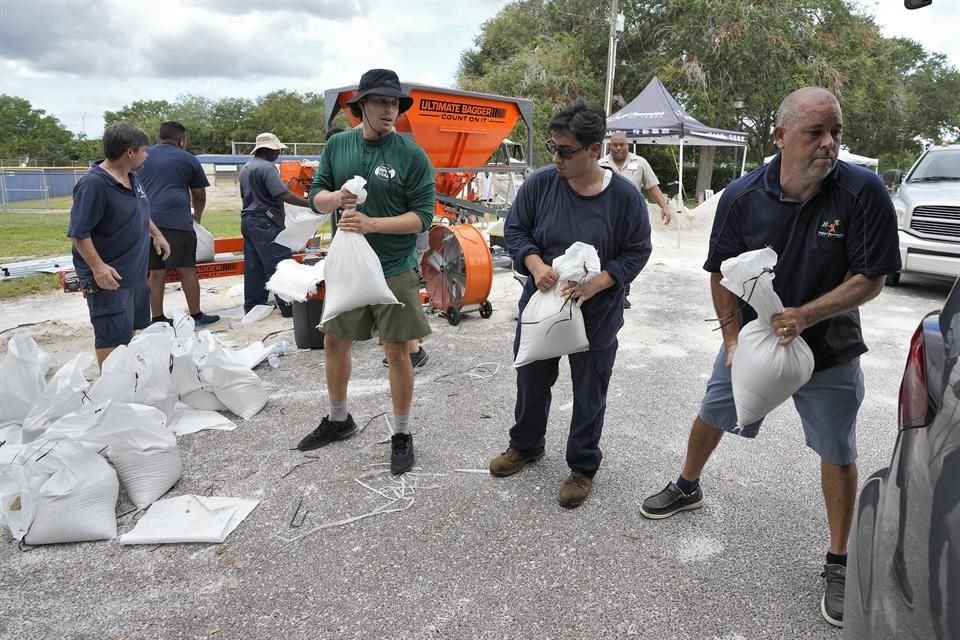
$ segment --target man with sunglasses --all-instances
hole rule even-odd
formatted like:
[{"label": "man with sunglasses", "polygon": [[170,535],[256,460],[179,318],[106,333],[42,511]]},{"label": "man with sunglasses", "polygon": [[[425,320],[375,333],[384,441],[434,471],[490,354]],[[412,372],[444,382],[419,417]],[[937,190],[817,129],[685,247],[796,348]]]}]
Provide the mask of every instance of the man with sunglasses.
[{"label": "man with sunglasses", "polygon": [[[373,68],[362,75],[356,95],[348,101],[352,115],[361,120],[361,126],[332,136],[328,141],[309,192],[309,202],[315,211],[323,213],[342,211],[336,233],[363,233],[379,259],[389,288],[403,305],[373,305],[347,311],[320,326],[325,335],[326,380],[331,412],[297,446],[303,452],[354,436],[359,430],[347,408],[347,390],[351,372],[352,342],[371,339],[375,330],[379,333],[387,359],[394,418],[394,434],[391,440],[391,472],[399,475],[412,469],[415,459],[410,426],[415,374],[408,346],[431,332],[421,305],[417,272],[417,234],[429,229],[433,219],[435,196],[434,171],[424,150],[394,130],[398,117],[412,106],[414,100],[404,93],[395,71]],[[357,174],[366,178],[367,201],[358,206],[357,197],[342,186]]]},{"label": "man with sunglasses", "polygon": [[757,315],[721,284],[721,262],[750,250],[773,247],[778,255],[773,286],[786,308],[770,320],[782,346],[802,336],[814,354],[815,368],[811,379],[792,396],[809,446],[820,458],[821,482],[829,530],[829,546],[824,567],[825,588],[820,605],[822,616],[831,624],[842,627],[847,542],[853,515],[857,486],[856,422],[865,387],[858,357],[867,351],[860,327],[858,307],[880,294],[886,275],[900,270],[896,215],[890,198],[876,173],[837,160],[842,134],[842,113],[838,101],[830,92],[818,87],[803,87],[786,96],[777,114],[773,137],[780,153],[769,164],[733,182],[724,190],[716,213],[705,270],[710,272],[713,300],[724,337],[698,414],[689,433],[684,463],[677,480],[643,502],[640,514],[653,520],[702,507],[701,472],[726,431],[748,438],[756,437],[762,421],[738,427],[730,371],[741,327]]},{"label": "man with sunglasses", "polygon": [[[505,242],[517,272],[528,276],[519,304],[520,316],[535,290],[547,291],[558,285],[562,296],[570,296],[582,310],[590,350],[568,355],[574,392],[573,410],[566,450],[566,461],[571,471],[560,487],[559,504],[572,509],[586,501],[602,458],[599,442],[603,426],[607,391],[618,347],[617,334],[623,323],[624,287],[637,276],[651,254],[650,229],[646,205],[638,190],[625,178],[599,164],[606,119],[603,108],[578,101],[556,113],[548,124],[551,138],[546,145],[555,163],[537,171],[524,181],[512,205],[504,229]],[[559,357],[530,363],[518,368],[514,427],[509,430],[509,448],[490,462],[490,474],[500,477],[512,475],[544,455],[552,387],[558,377]],[[601,261],[601,274],[583,283],[558,282],[558,275],[549,265],[577,240],[596,247]],[[514,344],[515,355],[519,346],[520,328],[519,322]]]},{"label": "man with sunglasses", "polygon": [[[661,214],[661,220],[664,225],[670,225],[671,215],[668,203],[662,191],[659,187],[659,180],[646,159],[629,151],[627,136],[622,132],[616,132],[611,135],[610,142],[610,153],[600,160],[600,164],[607,167],[629,179],[637,188],[648,192],[660,208]],[[630,288],[628,283],[625,293],[625,309],[632,308],[629,300]]]}]

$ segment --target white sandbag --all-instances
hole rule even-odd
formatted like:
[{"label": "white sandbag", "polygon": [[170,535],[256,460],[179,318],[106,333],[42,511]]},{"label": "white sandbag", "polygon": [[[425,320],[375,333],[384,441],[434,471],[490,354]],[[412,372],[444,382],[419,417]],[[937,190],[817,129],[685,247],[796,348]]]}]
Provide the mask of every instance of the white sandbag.
[{"label": "white sandbag", "polygon": [[215,258],[215,244],[213,234],[200,224],[194,221],[192,225],[197,237],[196,252],[196,263],[214,262]]},{"label": "white sandbag", "polygon": [[564,253],[553,260],[552,265],[553,270],[557,272],[561,283],[565,281],[586,282],[600,274],[601,268],[600,259],[596,248],[591,245],[579,241],[572,244]]},{"label": "white sandbag", "polygon": [[[337,231],[331,243],[324,269],[326,288],[321,324],[345,312],[365,306],[379,304],[401,304],[387,286],[380,261],[363,234]],[[365,188],[366,180],[360,176],[355,176],[342,186],[358,197],[358,205],[365,202],[367,194]]]},{"label": "white sandbag", "polygon": [[246,419],[252,418],[265,406],[268,399],[267,391],[257,374],[246,368],[237,365],[221,352],[211,354],[201,369],[201,376],[205,383],[213,386],[214,393],[219,401],[234,414]]},{"label": "white sandbag", "polygon": [[256,305],[242,317],[239,323],[239,326],[246,326],[264,319],[272,314],[274,307],[271,305]]},{"label": "white sandbag", "polygon": [[587,338],[582,312],[570,298],[564,298],[559,294],[559,284],[545,292],[538,290],[532,295],[520,317],[520,341],[513,367],[519,367],[532,362],[589,350],[589,342]]},{"label": "white sandbag", "polygon": [[601,267],[598,253],[594,246],[581,242],[575,242],[560,256],[553,260],[552,268],[559,274],[558,283],[550,290],[545,292],[538,290],[532,295],[520,317],[520,340],[514,366],[519,367],[532,362],[590,350],[582,313],[573,300],[560,296],[560,290],[567,281],[579,283],[586,282],[600,273]]},{"label": "white sandbag", "polygon": [[146,405],[117,402],[108,400],[67,415],[50,426],[44,435],[46,442],[61,440],[77,443],[105,456],[115,468],[118,476],[132,502],[139,508],[144,508],[161,496],[176,483],[182,472],[181,459],[175,436],[166,426],[166,418],[160,410]]},{"label": "white sandbag", "polygon": [[121,545],[179,543],[222,543],[226,538],[252,511],[259,504],[258,500],[225,497],[204,497],[193,495],[185,495],[155,502],[139,520],[133,530],[121,536],[118,540]]},{"label": "white sandbag", "polygon": [[133,402],[154,407],[163,412],[168,423],[172,418],[178,396],[171,377],[171,362],[174,339],[172,332],[157,332],[143,333],[133,338],[128,346],[136,361],[137,382]]},{"label": "white sandbag", "polygon": [[364,203],[367,197],[367,193],[365,186],[367,181],[364,177],[356,175],[341,186],[357,197],[357,204],[358,206]]},{"label": "white sandbag", "polygon": [[0,468],[0,522],[9,528],[14,538],[32,545],[51,544],[116,538],[116,507],[119,485],[116,473],[103,457],[79,444],[67,440],[35,446],[21,453],[16,462]]},{"label": "white sandbag", "polygon": [[324,280],[325,260],[321,260],[312,266],[303,264],[291,259],[280,261],[276,270],[265,286],[268,290],[289,302],[305,302],[308,296],[317,292],[319,284]]},{"label": "white sandbag", "polygon": [[182,473],[181,457],[174,433],[165,428],[166,419],[162,412],[156,408],[137,404],[111,403],[105,410],[99,426],[94,432],[88,433],[88,437],[107,446],[103,453],[114,467],[128,496],[135,506],[143,510],[167,492],[179,479]]},{"label": "white sandbag", "polygon": [[[192,408],[184,403],[178,403],[175,410],[173,421],[168,425],[168,429],[177,436],[193,433],[203,430],[235,430],[238,425],[216,411],[200,410]],[[3,448],[0,446],[0,457],[3,453]]]},{"label": "white sandbag", "polygon": [[24,442],[23,427],[17,424],[9,424],[4,427],[0,427],[0,465],[4,464],[6,454],[10,451],[13,446],[18,446]]},{"label": "white sandbag", "polygon": [[59,418],[82,408],[85,400],[90,402],[86,392],[90,385],[83,372],[94,363],[94,356],[87,352],[82,352],[63,365],[46,385],[28,414],[24,419],[22,437],[24,442],[31,442],[39,438],[50,424]]},{"label": "white sandbag", "polygon": [[784,308],[773,287],[774,270],[777,260],[777,253],[771,247],[748,252],[726,260],[721,265],[722,279],[721,284],[753,307],[759,317],[741,328],[731,368],[732,389],[738,416],[738,426],[743,427],[758,421],[789,398],[810,379],[814,368],[814,357],[808,344],[799,336],[786,346],[781,346],[770,323],[773,315],[783,312]]},{"label": "white sandbag", "polygon": [[321,224],[328,218],[329,214],[316,214],[308,207],[302,207],[285,203],[285,227],[274,240],[275,243],[285,246],[296,252],[302,250],[310,239],[314,237]]},{"label": "white sandbag", "polygon": [[325,281],[325,294],[321,324],[329,321],[342,313],[365,306],[380,304],[401,304],[394,295],[387,285],[380,261],[364,236],[358,233],[337,231],[330,246],[324,269]]},{"label": "white sandbag", "polygon": [[196,409],[216,411],[226,408],[216,397],[212,383],[206,382],[201,374],[199,362],[205,362],[210,346],[208,342],[198,341],[197,336],[192,335],[179,337],[173,343],[171,378],[176,393],[182,402]]},{"label": "white sandbag", "polygon": [[40,349],[33,337],[23,334],[15,334],[8,341],[6,354],[0,364],[0,426],[12,424],[21,425],[46,385],[46,377],[50,364],[50,354]]},{"label": "white sandbag", "polygon": [[137,386],[137,360],[135,356],[126,345],[120,345],[110,353],[103,363],[100,378],[96,380],[90,388],[89,395],[96,402],[111,400],[128,403],[134,403]]}]

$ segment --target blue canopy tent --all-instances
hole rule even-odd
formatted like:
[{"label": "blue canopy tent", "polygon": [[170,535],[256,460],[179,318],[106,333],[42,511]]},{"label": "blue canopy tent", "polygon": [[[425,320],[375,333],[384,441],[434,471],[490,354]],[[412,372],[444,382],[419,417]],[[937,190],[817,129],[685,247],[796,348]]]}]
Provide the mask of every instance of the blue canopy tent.
[{"label": "blue canopy tent", "polygon": [[[683,157],[684,146],[747,146],[747,133],[719,129],[702,124],[683,109],[658,78],[654,77],[639,95],[624,107],[607,118],[607,135],[622,131],[633,142],[641,144],[679,145],[679,184],[682,191]],[[745,152],[740,171],[742,172],[745,165]]]}]

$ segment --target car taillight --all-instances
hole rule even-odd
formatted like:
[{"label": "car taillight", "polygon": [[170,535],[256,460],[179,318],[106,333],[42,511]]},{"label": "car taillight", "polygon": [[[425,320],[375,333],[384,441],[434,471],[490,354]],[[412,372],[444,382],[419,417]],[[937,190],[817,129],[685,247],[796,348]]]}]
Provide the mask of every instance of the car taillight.
[{"label": "car taillight", "polygon": [[916,331],[912,338],[899,393],[899,425],[901,429],[924,426],[927,422],[928,410],[928,391],[922,325]]}]

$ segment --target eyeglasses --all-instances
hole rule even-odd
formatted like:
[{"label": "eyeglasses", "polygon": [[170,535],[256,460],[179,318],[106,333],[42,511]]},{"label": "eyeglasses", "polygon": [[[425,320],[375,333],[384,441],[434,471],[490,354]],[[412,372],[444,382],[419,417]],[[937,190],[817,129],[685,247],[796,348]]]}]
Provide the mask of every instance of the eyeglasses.
[{"label": "eyeglasses", "polygon": [[577,153],[585,149],[586,145],[573,149],[566,146],[557,146],[552,140],[548,140],[545,144],[547,151],[552,155],[557,154],[563,159],[570,159]]}]

